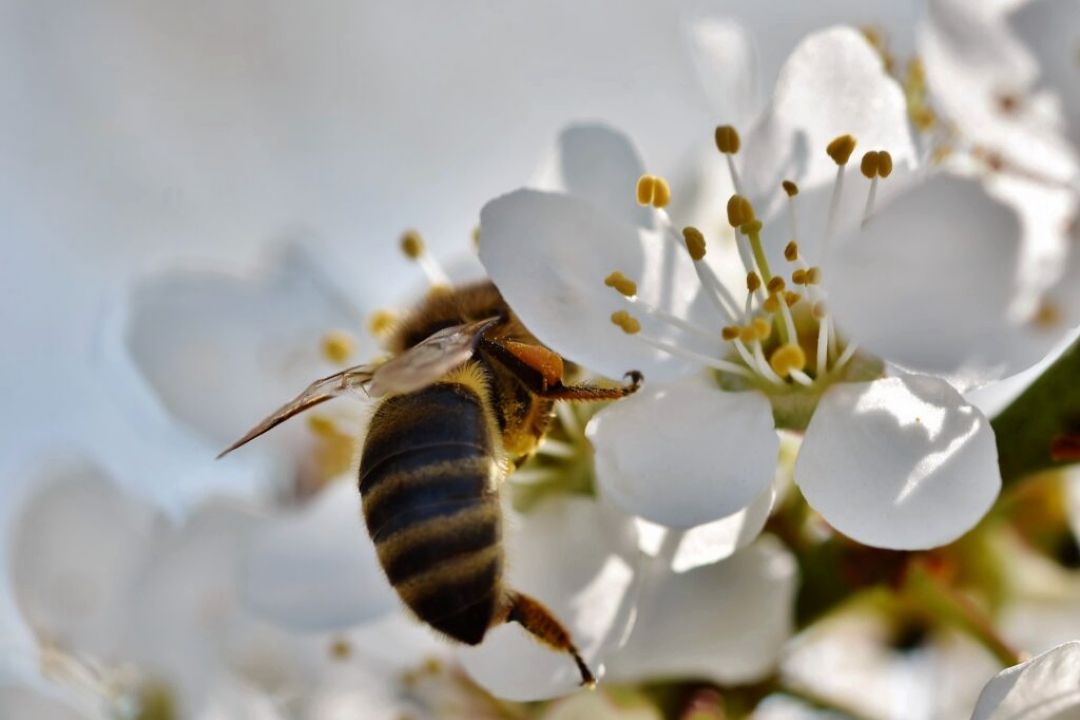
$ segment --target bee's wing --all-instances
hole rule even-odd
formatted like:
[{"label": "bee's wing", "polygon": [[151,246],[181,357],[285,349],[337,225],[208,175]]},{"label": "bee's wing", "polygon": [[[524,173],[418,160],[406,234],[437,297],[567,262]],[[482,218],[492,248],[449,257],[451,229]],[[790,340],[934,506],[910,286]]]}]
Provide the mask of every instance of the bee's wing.
[{"label": "bee's wing", "polygon": [[480,338],[485,331],[499,322],[502,318],[494,317],[441,330],[378,367],[368,387],[369,394],[376,397],[391,393],[406,393],[425,387],[468,360],[472,355]]},{"label": "bee's wing", "polygon": [[372,397],[379,397],[389,393],[404,393],[414,391],[432,383],[470,358],[483,332],[498,322],[501,318],[496,317],[440,330],[403,353],[386,362],[356,366],[313,382],[298,396],[278,409],[253,428],[249,432],[218,455],[219,459],[296,415],[328,400],[353,390],[362,390]]},{"label": "bee's wing", "polygon": [[361,389],[371,381],[380,365],[377,364],[356,366],[315,381],[296,397],[265,418],[245,435],[218,455],[218,459],[265,433],[292,417],[319,404],[352,390]]}]

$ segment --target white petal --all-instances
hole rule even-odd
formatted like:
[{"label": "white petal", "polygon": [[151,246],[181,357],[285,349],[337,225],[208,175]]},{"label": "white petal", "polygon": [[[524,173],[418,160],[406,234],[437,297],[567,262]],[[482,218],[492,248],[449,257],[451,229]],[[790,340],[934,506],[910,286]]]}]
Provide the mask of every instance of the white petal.
[{"label": "white petal", "polygon": [[975,525],[992,505],[1001,486],[994,435],[986,418],[945,382],[931,377],[909,375],[863,383],[838,384],[826,391],[808,427],[795,467],[795,479],[809,503],[837,530],[866,545],[895,549],[923,549],[950,543]]},{"label": "white petal", "polygon": [[1080,63],[1077,58],[1077,48],[1080,43],[1080,2],[1076,0],[1045,0],[1031,3],[1021,8],[1012,19],[1014,26],[1036,59],[1041,83],[1054,91],[1061,104],[1068,127],[1070,140],[1075,148],[1080,148]]},{"label": "white petal", "polygon": [[609,319],[613,311],[629,309],[624,299],[602,281],[616,269],[637,282],[642,299],[683,315],[696,298],[698,282],[685,252],[667,239],[613,219],[579,198],[522,189],[489,202],[481,213],[480,258],[499,290],[524,323],[541,341],[572,360],[613,379],[632,369],[641,370],[649,380],[672,376],[686,369],[686,361],[675,361],[615,327]]},{"label": "white petal", "polygon": [[66,703],[26,686],[7,685],[0,687],[0,717],[4,718],[34,720],[90,720],[91,716],[78,712]]},{"label": "white petal", "polygon": [[1068,642],[1030,660],[1002,671],[986,685],[975,708],[972,720],[1067,720],[1080,714],[1080,686],[1077,681],[1080,676],[1080,642]]},{"label": "white petal", "polygon": [[[213,272],[176,271],[143,281],[132,294],[127,343],[136,365],[171,414],[219,445],[235,439],[275,407],[296,393],[314,379],[333,371],[320,356],[321,339],[330,331],[341,330],[359,337],[362,321],[299,245],[281,251],[264,274],[250,280]],[[375,352],[373,343],[358,348],[358,363]]]},{"label": "white petal", "polygon": [[36,482],[39,487],[16,518],[11,547],[11,576],[15,600],[28,625],[43,638],[71,652],[84,652],[104,659],[116,659],[116,643],[120,626],[126,622],[124,613],[131,580],[163,529],[162,518],[147,504],[121,491],[97,468],[82,460],[49,469]]},{"label": "white petal", "polygon": [[[599,503],[587,498],[562,496],[550,499],[524,515],[511,515],[506,526],[507,586],[531,595],[548,607],[567,628],[585,660],[599,679],[603,674],[603,660],[630,623],[634,571],[629,563],[636,555],[634,533],[629,520],[611,517]],[[465,668],[478,683],[498,697],[514,700],[535,700],[565,695],[577,689],[581,678],[570,656],[541,646],[516,624],[494,627],[477,648],[463,648],[460,657]]]},{"label": "white petal", "polygon": [[249,608],[267,618],[292,628],[308,630],[341,628],[376,617],[396,607],[397,600],[378,563],[373,544],[367,535],[361,515],[359,495],[352,481],[335,481],[299,512],[284,511],[265,519],[253,533],[242,554],[240,568],[241,593]]},{"label": "white petal", "polygon": [[676,574],[728,558],[738,550],[750,544],[759,535],[765,524],[776,496],[775,484],[767,488],[746,508],[726,517],[682,531],[672,530],[640,518],[635,520],[639,536],[639,545],[645,554],[656,557],[665,539],[670,534],[675,534],[679,539],[678,545],[671,559],[670,568]]},{"label": "white petal", "polygon": [[[894,182],[906,166],[913,167],[915,156],[906,116],[906,104],[900,87],[884,70],[880,59],[864,38],[855,29],[839,27],[811,34],[798,45],[780,72],[771,103],[750,132],[739,155],[743,163],[743,179],[748,197],[754,202],[759,217],[772,216],[777,203],[781,201],[780,182],[787,178],[808,189],[833,182],[838,168],[825,151],[827,144],[839,135],[853,134],[859,143],[852,162],[857,163],[863,151],[884,149],[891,153],[894,161]],[[825,229],[809,228],[814,233]]]},{"label": "white petal", "polygon": [[595,466],[599,493],[626,512],[669,527],[688,528],[724,518],[744,509],[770,487],[779,453],[779,439],[775,431],[771,407],[764,395],[757,392],[724,392],[710,380],[693,377],[670,384],[648,384],[634,396],[620,401],[601,411],[590,423],[586,431],[596,450]]},{"label": "white petal", "polygon": [[725,561],[672,576],[662,564],[653,567],[643,586],[635,625],[626,644],[611,657],[610,679],[620,681],[688,677],[705,678],[723,684],[738,684],[757,680],[772,671],[782,646],[791,633],[798,572],[794,557],[774,538],[762,537],[754,544]]},{"label": "white petal", "polygon": [[649,208],[638,205],[635,194],[636,182],[646,171],[639,153],[628,136],[615,128],[600,124],[582,124],[568,126],[559,135],[551,167],[544,170],[534,184],[538,189],[563,192],[584,199],[609,216],[628,225],[653,226],[653,214]]},{"label": "white petal", "polygon": [[911,371],[941,376],[964,388],[1016,373],[1043,357],[1053,339],[1028,328],[1012,316],[1020,251],[1020,229],[1014,211],[990,197],[975,180],[941,174],[905,192],[882,210],[862,229],[843,238],[825,265],[824,279],[839,328],[865,348],[892,363]]},{"label": "white petal", "polygon": [[626,720],[658,720],[662,717],[658,709],[642,702],[628,705],[621,697],[618,701],[601,687],[596,692],[582,693],[554,702],[540,716],[540,720]]}]

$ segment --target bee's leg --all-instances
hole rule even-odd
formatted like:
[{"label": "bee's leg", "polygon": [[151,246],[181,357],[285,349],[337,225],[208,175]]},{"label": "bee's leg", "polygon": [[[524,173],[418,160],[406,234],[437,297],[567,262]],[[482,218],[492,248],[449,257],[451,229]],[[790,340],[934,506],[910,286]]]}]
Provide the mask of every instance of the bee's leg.
[{"label": "bee's leg", "polygon": [[507,600],[505,622],[517,622],[527,631],[543,643],[559,651],[568,652],[574,660],[581,675],[581,685],[592,688],[596,685],[596,679],[580,655],[571,638],[570,634],[560,622],[547,608],[534,598],[512,590]]},{"label": "bee's leg", "polygon": [[625,386],[609,387],[588,384],[564,385],[561,380],[562,358],[544,346],[501,342],[483,339],[479,345],[535,394],[543,398],[555,400],[594,401],[619,399],[637,391],[643,382],[643,375],[637,371],[629,371],[625,376],[629,381]]}]

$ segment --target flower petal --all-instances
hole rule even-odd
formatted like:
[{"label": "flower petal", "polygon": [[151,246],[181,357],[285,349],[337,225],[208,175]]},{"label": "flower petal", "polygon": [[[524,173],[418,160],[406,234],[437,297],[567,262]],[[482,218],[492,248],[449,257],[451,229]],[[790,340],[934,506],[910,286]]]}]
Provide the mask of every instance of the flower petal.
[{"label": "flower petal", "polygon": [[41,720],[89,720],[91,716],[77,711],[66,703],[25,686],[13,685],[0,686],[0,717],[16,719]]},{"label": "flower petal", "polygon": [[294,395],[312,380],[333,371],[318,353],[326,333],[336,330],[357,333],[362,321],[300,246],[290,246],[280,253],[264,276],[248,280],[212,272],[173,272],[146,280],[133,291],[126,342],[138,368],[171,414],[217,444],[232,441],[279,403]]},{"label": "flower petal", "polygon": [[826,145],[839,135],[851,134],[857,139],[860,150],[887,150],[893,155],[895,177],[916,161],[906,115],[906,105],[902,90],[884,70],[881,60],[861,34],[850,28],[836,27],[809,35],[795,49],[780,71],[772,101],[749,133],[740,154],[745,192],[754,203],[759,217],[772,216],[783,198],[780,181],[788,179],[807,189],[832,182],[836,175],[836,164],[825,151]]},{"label": "flower petal", "polygon": [[902,193],[861,229],[843,238],[825,264],[825,284],[841,332],[852,336],[859,345],[904,369],[944,377],[963,389],[1016,373],[1041,358],[1055,339],[1052,334],[1028,327],[1013,316],[1013,301],[1016,295],[1021,232],[1015,212],[989,196],[977,181],[950,175],[939,175]]},{"label": "flower petal", "polygon": [[1080,712],[1080,687],[1076,684],[1080,673],[1080,641],[1063,644],[1028,661],[1002,671],[987,684],[979,698],[971,720],[1066,720]]},{"label": "flower petal", "polygon": [[253,531],[240,560],[240,586],[243,599],[254,612],[285,626],[305,630],[327,630],[338,629],[379,616],[396,607],[398,601],[379,566],[373,544],[366,534],[360,512],[359,496],[352,482],[341,480],[334,482],[297,513],[284,512],[266,519]]},{"label": "flower petal", "polygon": [[96,467],[83,459],[66,466],[49,467],[37,482],[38,488],[16,519],[11,546],[11,577],[15,600],[28,625],[42,638],[70,652],[88,653],[102,659],[116,659],[118,630],[127,620],[124,613],[131,580],[164,529],[163,519],[147,504],[121,491]]},{"label": "flower petal", "polygon": [[1013,17],[1011,21],[1037,62],[1041,83],[1052,89],[1060,100],[1069,132],[1069,138],[1075,148],[1080,148],[1080,64],[1077,60],[1077,47],[1080,42],[1080,2],[1076,0],[1045,0],[1024,5]]},{"label": "flower petal", "polygon": [[[633,526],[625,518],[613,518],[599,503],[583,497],[557,496],[507,523],[507,586],[529,594],[547,606],[569,631],[582,656],[598,678],[604,673],[601,663],[631,622],[634,573],[627,559],[636,556]],[[581,678],[570,656],[540,645],[516,624],[494,627],[477,648],[463,648],[460,655],[464,667],[476,681],[496,696],[512,700],[537,700],[568,694],[577,688]]]},{"label": "flower petal", "polygon": [[626,643],[611,657],[610,679],[627,682],[669,677],[699,677],[723,684],[739,684],[759,679],[773,670],[781,648],[791,634],[798,572],[794,557],[775,538],[765,537],[725,561],[672,576],[663,563],[653,566],[638,603],[636,623]]},{"label": "flower petal", "polygon": [[641,298],[676,314],[685,314],[697,295],[698,282],[686,253],[668,239],[615,220],[580,198],[531,190],[519,190],[490,201],[481,212],[480,258],[489,274],[526,326],[543,342],[571,360],[610,377],[619,377],[632,368],[642,371],[650,380],[673,376],[685,371],[687,362],[675,360],[616,328],[609,320],[613,311],[629,309],[624,299],[604,284],[604,278],[617,269],[638,283]]},{"label": "flower petal", "polygon": [[724,518],[744,509],[768,489],[773,478],[779,451],[779,439],[774,429],[771,406],[765,396],[757,392],[724,392],[708,379],[693,377],[670,384],[647,384],[639,392],[604,409],[588,424],[587,435],[594,444],[597,485],[601,494],[622,510],[668,527],[689,528]]},{"label": "flower petal", "polygon": [[635,187],[638,180],[645,172],[644,164],[636,147],[625,133],[604,124],[579,124],[569,126],[560,132],[551,166],[543,170],[534,185],[539,189],[562,192],[584,199],[617,221],[633,226],[652,227],[654,223],[653,213],[636,202]]},{"label": "flower petal", "polygon": [[836,529],[863,544],[892,549],[923,549],[950,543],[975,525],[992,505],[1001,486],[994,435],[986,418],[948,384],[936,378],[909,375],[862,383],[837,384],[825,392],[807,429],[793,476],[808,501]]}]

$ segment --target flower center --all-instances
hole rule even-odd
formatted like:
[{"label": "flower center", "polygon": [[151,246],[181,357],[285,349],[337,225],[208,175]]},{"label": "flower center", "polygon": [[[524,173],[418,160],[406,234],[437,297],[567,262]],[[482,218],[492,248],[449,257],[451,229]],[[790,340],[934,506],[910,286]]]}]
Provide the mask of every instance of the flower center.
[{"label": "flower center", "polygon": [[[664,235],[688,252],[703,290],[724,323],[720,333],[725,349],[717,356],[697,352],[682,344],[659,339],[644,332],[639,316],[676,328],[682,334],[715,342],[716,333],[650,305],[637,296],[637,282],[617,270],[605,278],[605,284],[620,294],[631,308],[613,313],[611,320],[623,331],[664,352],[700,363],[716,371],[719,384],[726,389],[739,390],[752,387],[762,390],[772,399],[778,427],[804,429],[823,390],[837,381],[860,381],[881,376],[882,363],[859,352],[857,344],[838,335],[821,286],[823,266],[809,263],[800,252],[797,210],[799,187],[789,179],[780,183],[787,200],[787,220],[791,239],[784,249],[785,268],[771,267],[761,241],[763,225],[746,195],[733,158],[742,145],[737,131],[732,126],[720,126],[715,132],[716,147],[725,157],[735,192],[727,201],[727,221],[736,230],[738,254],[746,275],[745,289],[736,292],[725,286],[705,261],[708,241],[699,229],[688,226],[677,232],[665,209],[671,198],[671,189],[661,177],[643,175],[636,188],[638,203],[656,209]],[[858,142],[850,135],[841,135],[824,149],[837,166],[821,248],[823,258],[837,230],[837,213],[844,190],[846,170]],[[885,150],[865,152],[860,163],[861,174],[869,181],[862,224],[873,215],[878,184],[892,173],[892,156]]]}]

